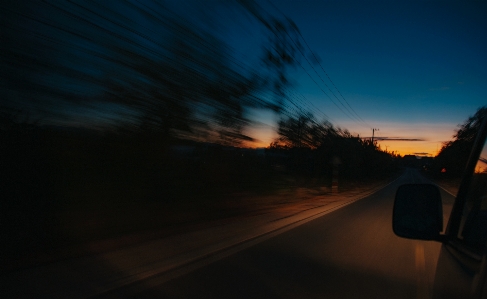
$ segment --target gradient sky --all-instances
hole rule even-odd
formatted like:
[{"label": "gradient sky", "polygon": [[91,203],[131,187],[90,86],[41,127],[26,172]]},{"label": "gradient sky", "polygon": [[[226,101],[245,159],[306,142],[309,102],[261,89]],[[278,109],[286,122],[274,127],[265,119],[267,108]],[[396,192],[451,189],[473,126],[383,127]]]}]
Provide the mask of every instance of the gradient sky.
[{"label": "gradient sky", "polygon": [[[487,104],[487,2],[460,1],[456,2],[440,1],[312,1],[266,0],[257,2],[266,14],[280,17],[285,14],[297,24],[308,45],[319,58],[322,66],[343,96],[360,118],[353,118],[339,109],[332,101],[345,110],[333,95],[326,96],[319,87],[329,93],[327,88],[306,61],[302,60],[302,65],[318,84],[318,86],[300,66],[292,72],[293,90],[298,97],[306,101],[318,117],[324,113],[332,123],[363,137],[371,137],[373,128],[380,129],[374,134],[380,138],[413,139],[418,141],[379,140],[380,148],[404,154],[424,153],[435,155],[445,141],[451,140],[457,125],[462,123],[480,107]],[[250,131],[260,141],[255,145],[268,145],[275,135],[272,127],[277,119],[271,114],[255,113],[255,117],[263,123]],[[255,34],[252,26],[236,34],[241,43],[238,50],[245,52],[243,40]],[[343,101],[319,66],[315,65],[315,69],[335,93]]]},{"label": "gradient sky", "polygon": [[[301,64],[288,72],[292,86],[287,89],[290,100],[313,113],[318,120],[325,119],[355,135],[371,137],[373,128],[380,129],[374,133],[382,149],[396,152],[402,155],[420,153],[435,155],[444,142],[451,140],[456,128],[479,108],[487,104],[487,1],[392,1],[232,0],[165,0],[162,5],[143,0],[133,2],[161,11],[163,16],[173,16],[214,35],[232,49],[229,62],[240,72],[252,70],[264,76],[267,69],[262,65],[263,46],[268,45],[269,31],[239,3],[247,3],[266,19],[288,17],[296,23],[304,39],[305,54],[295,53]],[[94,98],[103,92],[105,76],[111,76],[111,64],[97,56],[112,55],[107,45],[113,44],[135,49],[144,55],[148,53],[163,53],[168,28],[164,27],[164,21],[154,21],[138,11],[130,2],[87,2],[83,1],[54,3],[13,1],[9,4],[22,13],[3,15],[14,30],[9,31],[12,40],[17,41],[18,51],[46,62],[50,75],[43,72],[45,68],[38,65],[33,80],[68,91],[80,98]],[[268,146],[276,137],[276,124],[279,116],[267,111],[252,110],[247,113],[256,123],[244,133],[256,139],[250,146],[257,147]],[[105,121],[121,112],[110,105],[99,107],[60,106],[56,108],[71,116],[72,121],[87,122],[82,116]],[[66,74],[63,67],[73,70],[78,76]],[[113,24],[105,18],[121,21],[121,26]],[[113,28],[124,39],[108,33]],[[72,18],[72,14],[80,14],[83,18]],[[27,72],[31,66],[20,64]],[[21,37],[20,42],[15,39],[19,32]],[[320,63],[308,64],[316,60],[314,54]],[[40,97],[38,105],[45,105]],[[149,36],[144,39],[138,33]],[[3,73],[10,75],[7,68]]]}]

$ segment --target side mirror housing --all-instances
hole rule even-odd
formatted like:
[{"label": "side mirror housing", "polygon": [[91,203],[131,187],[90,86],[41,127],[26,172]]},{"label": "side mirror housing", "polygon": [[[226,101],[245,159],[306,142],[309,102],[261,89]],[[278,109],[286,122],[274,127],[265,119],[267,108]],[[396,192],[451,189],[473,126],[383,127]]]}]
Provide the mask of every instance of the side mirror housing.
[{"label": "side mirror housing", "polygon": [[430,184],[407,184],[401,186],[397,189],[395,199],[393,211],[393,230],[395,234],[401,237],[413,239],[430,240],[436,240],[440,241],[442,237],[440,234],[443,229],[443,217],[441,195],[437,186]]}]

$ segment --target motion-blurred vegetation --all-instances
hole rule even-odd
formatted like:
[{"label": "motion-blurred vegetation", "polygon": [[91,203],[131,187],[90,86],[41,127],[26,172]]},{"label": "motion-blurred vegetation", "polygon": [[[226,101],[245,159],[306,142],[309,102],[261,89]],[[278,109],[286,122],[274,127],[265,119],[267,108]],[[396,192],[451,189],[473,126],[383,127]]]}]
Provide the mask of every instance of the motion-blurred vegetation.
[{"label": "motion-blurred vegetation", "polygon": [[[263,32],[262,44],[252,46],[257,63],[243,62],[228,44],[211,29],[217,25],[203,25],[175,13],[167,3],[127,1],[113,5],[107,2],[83,1],[5,1],[1,4],[2,32],[1,52],[0,127],[1,246],[6,260],[33,251],[82,241],[66,231],[70,221],[85,221],[80,227],[97,238],[112,237],[113,232],[119,233],[149,229],[185,219],[173,219],[167,211],[186,209],[209,215],[222,200],[231,200],[236,193],[265,193],[298,186],[331,186],[332,161],[339,161],[339,178],[347,180],[390,176],[399,168],[395,157],[382,151],[371,141],[362,139],[325,121],[318,122],[309,112],[296,112],[285,91],[290,84],[289,73],[297,62],[296,51],[303,51],[296,37],[299,30],[290,19],[265,18],[251,0],[233,4],[257,22],[251,28]],[[241,148],[242,143],[254,139],[244,131],[251,122],[248,116],[249,109],[271,110],[281,117],[278,127],[279,138],[266,149],[254,150]],[[101,211],[113,211],[112,216],[121,219],[137,218],[121,230],[99,231],[110,226],[110,219],[93,216]]]},{"label": "motion-blurred vegetation", "polygon": [[487,114],[487,107],[482,107],[477,110],[475,114],[467,119],[463,124],[459,125],[458,129],[453,136],[453,140],[445,143],[435,159],[430,172],[437,178],[451,178],[449,179],[461,178],[464,173],[469,157],[469,154],[473,146],[481,125]]}]

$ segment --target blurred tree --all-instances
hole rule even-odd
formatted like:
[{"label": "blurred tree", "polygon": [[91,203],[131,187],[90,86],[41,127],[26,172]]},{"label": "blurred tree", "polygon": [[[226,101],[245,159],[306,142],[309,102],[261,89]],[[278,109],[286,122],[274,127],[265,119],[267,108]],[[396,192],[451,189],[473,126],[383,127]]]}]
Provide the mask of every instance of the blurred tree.
[{"label": "blurred tree", "polygon": [[[297,48],[290,36],[298,30],[291,20],[279,21],[272,18],[264,23],[271,33],[263,53],[266,68],[243,69],[226,43],[214,32],[189,18],[173,13],[168,3],[128,1],[121,3],[71,1],[67,2],[40,2],[27,0],[2,2],[2,19],[9,29],[2,32],[1,55],[1,75],[4,85],[0,91],[2,111],[25,109],[35,114],[48,115],[45,120],[68,126],[99,127],[122,124],[131,131],[153,132],[166,141],[173,137],[233,144],[252,138],[243,134],[243,130],[251,121],[246,117],[248,108],[258,108],[280,110],[284,97],[283,86],[288,83],[286,68],[294,63],[294,55]],[[268,90],[276,91],[276,98],[267,97]]]},{"label": "blurred tree", "polygon": [[298,65],[300,61],[296,58],[298,51],[302,53],[303,49],[298,37],[299,31],[296,25],[292,20],[288,19],[284,21],[273,19],[270,21],[264,23],[271,33],[270,36],[270,43],[266,46],[265,50],[264,62],[273,74],[276,76],[271,80],[276,97],[275,105],[272,107],[274,111],[281,112],[286,100],[286,94],[283,89],[290,84],[290,80],[288,78],[288,68]]},{"label": "blurred tree", "polygon": [[287,17],[281,20],[271,16],[265,15],[266,12],[260,7],[256,1],[252,0],[239,0],[238,2],[269,31],[268,42],[264,47],[264,55],[263,60],[271,75],[269,79],[272,89],[275,95],[275,99],[274,103],[270,103],[270,108],[278,113],[282,113],[286,103],[286,95],[284,88],[290,84],[288,76],[288,69],[299,64],[298,56],[303,55],[304,48],[301,43],[299,37],[300,34],[299,29],[293,21]]},{"label": "blurred tree", "polygon": [[363,140],[351,134],[348,130],[335,127],[328,121],[317,122],[311,113],[303,112],[295,116],[290,116],[280,121],[278,129],[279,137],[270,145],[269,150],[276,152],[288,151],[290,167],[298,172],[316,175],[329,175],[331,171],[331,161],[337,157],[341,161],[340,172],[343,177],[356,178],[366,176],[371,177],[388,175],[396,170],[392,156],[379,150],[376,145],[369,140]]},{"label": "blurred tree", "polygon": [[255,94],[265,86],[256,75],[246,77],[231,66],[232,56],[227,46],[213,35],[190,25],[174,21],[166,42],[167,47],[164,55],[155,59],[150,59],[136,51],[115,45],[113,46],[116,56],[115,70],[106,75],[106,98],[112,102],[129,106],[136,111],[138,117],[133,120],[136,126],[146,131],[158,131],[165,140],[171,137],[197,139],[203,135],[206,140],[212,140],[227,144],[235,144],[242,140],[251,140],[251,138],[242,134],[242,130],[250,122],[245,116],[245,109],[251,107],[267,107],[266,101]]},{"label": "blurred tree", "polygon": [[317,144],[313,141],[316,141],[316,126],[314,126],[314,116],[310,113],[304,112],[295,117],[290,116],[286,118],[281,119],[278,123],[278,134],[281,136],[275,141],[279,144],[283,144],[291,148],[315,148]]},{"label": "blurred tree", "polygon": [[435,159],[435,171],[439,173],[444,168],[446,171],[444,176],[454,177],[458,177],[462,175],[467,163],[469,156],[472,147],[483,120],[487,117],[487,107],[484,106],[478,109],[475,114],[467,119],[459,128],[453,136],[453,140],[445,143]]}]

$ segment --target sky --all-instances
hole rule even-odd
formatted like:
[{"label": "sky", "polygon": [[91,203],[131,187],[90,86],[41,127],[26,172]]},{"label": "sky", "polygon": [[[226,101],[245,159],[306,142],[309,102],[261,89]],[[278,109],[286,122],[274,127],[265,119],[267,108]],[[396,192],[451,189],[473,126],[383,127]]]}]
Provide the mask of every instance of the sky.
[{"label": "sky", "polygon": [[[181,19],[185,23],[211,33],[228,46],[232,55],[230,62],[241,70],[265,71],[262,62],[263,46],[268,45],[270,33],[246,7],[252,7],[264,18],[290,19],[298,26],[300,34],[297,38],[304,48],[294,56],[300,63],[286,71],[291,84],[286,89],[289,101],[313,113],[318,120],[328,120],[334,125],[364,138],[371,138],[372,132],[381,149],[400,154],[436,155],[444,142],[451,140],[458,125],[462,123],[480,107],[487,105],[487,1],[414,1],[238,0],[187,0],[104,2],[80,1],[66,2],[9,1],[0,5],[9,30],[5,30],[12,47],[0,45],[0,50],[19,58],[14,64],[2,59],[1,76],[15,83],[16,89],[0,88],[3,98],[11,98],[19,103],[23,98],[35,98],[35,103],[42,108],[46,107],[50,96],[64,97],[67,92],[70,98],[65,105],[58,104],[50,109],[65,115],[64,124],[76,125],[96,121],[102,125],[118,117],[133,117],[121,107],[116,107],[105,101],[97,106],[84,105],[86,98],[95,99],[104,95],[105,82],[133,84],[131,62],[123,54],[126,49],[154,61],[165,57],[172,24],[167,18]],[[276,126],[280,116],[268,110],[254,109],[245,111],[254,123],[243,132],[256,140],[245,145],[252,147],[266,147],[277,137]]]},{"label": "sky", "polygon": [[[325,114],[332,123],[362,137],[371,137],[373,128],[378,129],[374,134],[383,150],[394,151],[402,155],[420,153],[434,156],[441,149],[442,143],[451,139],[458,125],[462,123],[480,107],[487,104],[487,1],[457,1],[310,1],[265,0],[256,2],[266,12],[277,17],[286,15],[296,23],[307,45],[319,59],[321,65],[313,65],[319,76],[305,60],[301,61],[303,67],[298,67],[292,72],[293,90],[299,97],[304,97],[318,117]],[[276,119],[270,114],[260,115],[256,112],[254,116],[263,122],[252,131],[263,146],[276,137],[272,127]],[[323,81],[327,84],[337,97],[332,96]]]}]

